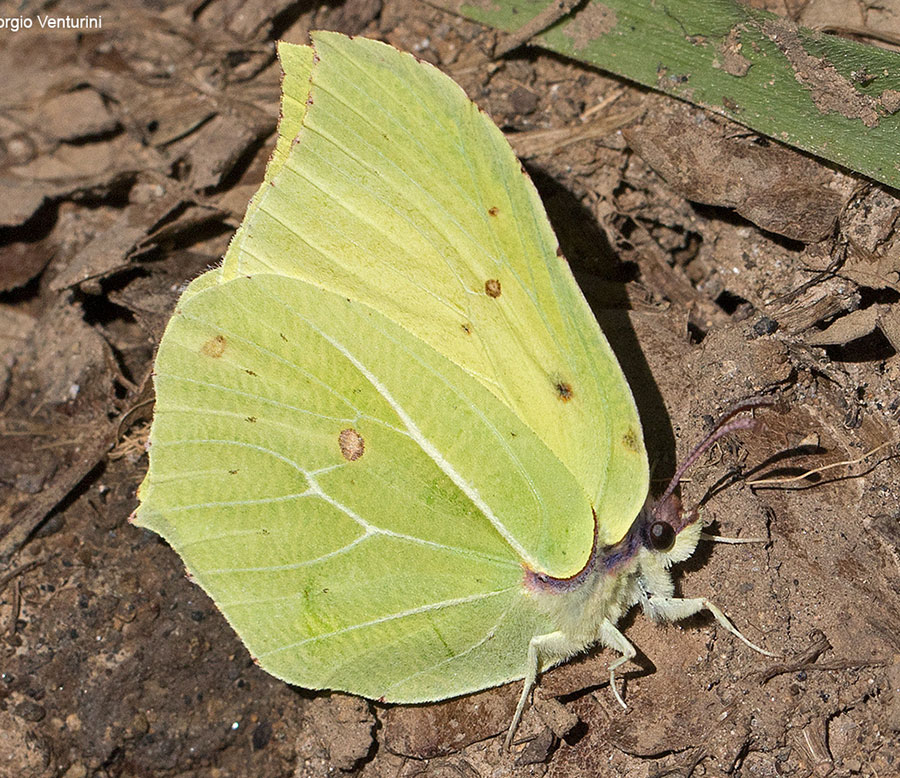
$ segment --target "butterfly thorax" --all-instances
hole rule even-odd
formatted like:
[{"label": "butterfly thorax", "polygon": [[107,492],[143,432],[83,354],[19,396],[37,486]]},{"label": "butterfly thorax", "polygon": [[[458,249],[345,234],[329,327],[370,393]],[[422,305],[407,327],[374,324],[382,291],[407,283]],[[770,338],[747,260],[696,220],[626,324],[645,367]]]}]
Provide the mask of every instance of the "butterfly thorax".
[{"label": "butterfly thorax", "polygon": [[526,590],[539,609],[547,615],[554,628],[585,648],[595,643],[602,623],[606,620],[615,623],[626,610],[638,601],[640,564],[638,535],[631,529],[624,539],[613,546],[594,548],[588,562],[580,573],[568,579],[558,579],[526,570],[524,583]]},{"label": "butterfly thorax", "polygon": [[610,572],[602,565],[597,565],[578,587],[568,590],[557,590],[549,586],[532,587],[529,591],[536,604],[548,617],[556,629],[585,648],[595,643],[602,623],[606,620],[615,623],[636,600],[638,588],[638,559],[634,557],[624,563],[614,572]]},{"label": "butterfly thorax", "polygon": [[[583,572],[570,579],[561,580],[527,571],[525,578],[526,589],[537,605],[549,618],[555,628],[586,649],[597,641],[601,625],[605,620],[615,624],[633,605],[640,604],[646,609],[650,596],[670,597],[674,590],[670,570],[671,565],[686,559],[695,551],[702,525],[695,515],[689,517],[690,524],[677,520],[678,531],[670,548],[664,550],[654,549],[649,539],[649,529],[661,516],[660,506],[648,503],[635,520],[627,535],[614,546],[595,548]],[[680,514],[680,506],[674,503],[663,514]]]}]

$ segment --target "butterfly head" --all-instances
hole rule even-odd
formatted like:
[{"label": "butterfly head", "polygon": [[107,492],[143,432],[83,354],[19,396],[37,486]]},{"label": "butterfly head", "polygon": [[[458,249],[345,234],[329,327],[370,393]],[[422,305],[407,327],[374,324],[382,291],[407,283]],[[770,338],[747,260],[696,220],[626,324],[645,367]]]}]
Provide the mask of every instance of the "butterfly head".
[{"label": "butterfly head", "polygon": [[671,493],[656,502],[645,513],[640,524],[640,538],[643,548],[654,556],[664,569],[691,557],[699,540],[702,525],[697,508],[685,512],[678,494]]},{"label": "butterfly head", "polygon": [[752,428],[757,424],[755,418],[735,418],[740,412],[771,403],[768,398],[756,397],[745,401],[729,410],[712,431],[694,449],[678,469],[661,497],[642,511],[635,527],[645,560],[653,558],[653,565],[666,569],[673,564],[683,561],[692,555],[700,538],[702,527],[697,506],[688,511],[684,510],[676,489],[684,473],[719,439],[737,430]]}]

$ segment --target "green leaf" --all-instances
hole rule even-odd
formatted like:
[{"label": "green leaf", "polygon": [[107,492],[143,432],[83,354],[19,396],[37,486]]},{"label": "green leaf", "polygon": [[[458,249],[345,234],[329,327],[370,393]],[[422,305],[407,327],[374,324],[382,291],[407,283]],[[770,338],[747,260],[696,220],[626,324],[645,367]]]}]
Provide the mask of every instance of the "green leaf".
[{"label": "green leaf", "polygon": [[[896,140],[900,130],[900,54],[801,27],[786,19],[733,0],[594,0],[535,37],[533,43],[727,116],[757,132],[846,167],[894,187],[900,186],[900,168]],[[430,0],[431,3],[508,32],[514,31],[545,10],[547,0],[495,0],[490,3]]]}]

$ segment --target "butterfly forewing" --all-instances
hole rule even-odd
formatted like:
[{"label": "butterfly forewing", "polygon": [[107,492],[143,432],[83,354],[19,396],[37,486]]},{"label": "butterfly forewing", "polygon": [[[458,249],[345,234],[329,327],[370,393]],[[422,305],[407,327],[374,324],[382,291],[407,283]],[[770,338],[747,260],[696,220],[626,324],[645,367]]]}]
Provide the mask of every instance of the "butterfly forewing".
[{"label": "butterfly forewing", "polygon": [[619,541],[647,496],[647,467],[640,426],[629,388],[558,247],[536,191],[498,129],[452,81],[435,69],[380,43],[317,32],[307,107],[301,128],[287,158],[262,191],[238,245],[230,251],[223,271],[225,279],[265,271],[295,277],[369,304],[466,370],[525,421],[578,479],[597,512],[601,542]]}]

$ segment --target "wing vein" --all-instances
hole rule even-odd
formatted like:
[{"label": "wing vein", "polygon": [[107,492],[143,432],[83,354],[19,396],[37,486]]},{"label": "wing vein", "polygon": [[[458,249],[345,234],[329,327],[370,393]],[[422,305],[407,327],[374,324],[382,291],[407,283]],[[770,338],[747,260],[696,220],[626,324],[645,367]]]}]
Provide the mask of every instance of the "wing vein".
[{"label": "wing vein", "polygon": [[258,654],[256,658],[261,659],[285,651],[295,649],[307,644],[329,639],[351,632],[408,617],[478,601],[501,595],[513,590],[514,587],[508,587],[503,589],[489,592],[478,593],[464,597],[450,599],[421,606],[338,629],[330,632],[312,636],[299,641]]}]

